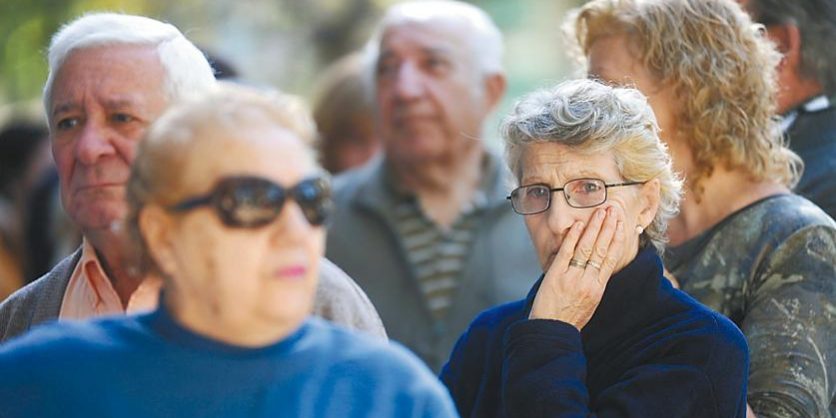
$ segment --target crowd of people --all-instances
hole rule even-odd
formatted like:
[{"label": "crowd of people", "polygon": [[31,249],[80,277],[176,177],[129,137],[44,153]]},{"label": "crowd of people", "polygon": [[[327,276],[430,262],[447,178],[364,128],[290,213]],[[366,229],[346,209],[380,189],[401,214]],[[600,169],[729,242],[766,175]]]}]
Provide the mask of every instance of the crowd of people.
[{"label": "crowd of people", "polygon": [[[485,10],[456,0],[412,0],[388,7],[363,50],[337,63],[322,77],[312,112],[296,96],[222,80],[211,61],[174,26],[147,17],[93,12],[67,23],[51,39],[43,101],[48,130],[28,128],[0,145],[17,149],[27,158],[2,158],[2,209],[19,221],[0,223],[0,299],[0,354],[0,417],[178,416],[421,417],[836,417],[836,178],[829,174],[836,165],[836,57],[826,49],[836,38],[836,0],[591,0],[564,18],[566,49],[586,75],[525,94],[502,120],[503,157],[485,145],[486,121],[506,92],[502,34]],[[58,193],[66,215],[31,215],[22,190],[42,184],[41,205]],[[26,257],[28,225],[37,225],[41,237],[55,237],[53,222],[71,226],[40,258]],[[37,269],[69,242],[78,246],[44,273]],[[51,149],[54,167],[39,156]]]}]

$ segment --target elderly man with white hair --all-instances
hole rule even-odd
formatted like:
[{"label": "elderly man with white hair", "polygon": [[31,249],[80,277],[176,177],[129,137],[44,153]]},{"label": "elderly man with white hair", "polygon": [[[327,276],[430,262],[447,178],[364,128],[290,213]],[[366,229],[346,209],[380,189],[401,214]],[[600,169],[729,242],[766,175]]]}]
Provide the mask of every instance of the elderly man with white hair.
[{"label": "elderly man with white hair", "polygon": [[379,310],[390,337],[410,347],[433,368],[438,370],[472,317],[492,305],[523,297],[540,270],[521,218],[515,216],[505,198],[509,176],[498,158],[487,150],[482,138],[486,119],[505,93],[506,81],[502,68],[502,36],[488,15],[477,7],[456,1],[402,2],[388,9],[367,47],[369,68],[375,97],[377,128],[383,143],[383,156],[335,180],[336,211],[329,232],[326,255],[358,281]]},{"label": "elderly man with white hair", "polygon": [[[138,274],[136,249],[122,226],[126,216],[125,187],[137,144],[149,126],[169,104],[191,94],[206,91],[217,86],[211,67],[202,53],[173,26],[145,17],[106,13],[85,15],[64,27],[53,37],[48,53],[49,75],[44,91],[44,103],[48,119],[54,159],[58,167],[63,205],[84,236],[82,247],[41,278],[15,293],[0,305],[0,341],[22,334],[36,324],[56,319],[81,319],[104,315],[122,314],[151,309],[157,305],[162,280]],[[315,313],[340,324],[385,336],[379,316],[360,288],[339,269],[323,259],[321,263],[321,277],[315,304]]]}]

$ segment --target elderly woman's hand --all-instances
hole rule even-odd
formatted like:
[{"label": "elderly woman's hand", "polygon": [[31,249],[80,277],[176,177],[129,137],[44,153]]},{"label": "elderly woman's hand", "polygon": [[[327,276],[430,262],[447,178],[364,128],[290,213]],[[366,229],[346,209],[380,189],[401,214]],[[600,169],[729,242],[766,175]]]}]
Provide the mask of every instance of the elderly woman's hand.
[{"label": "elderly woman's hand", "polygon": [[556,255],[551,264],[535,297],[529,318],[559,320],[570,324],[580,330],[588,323],[600,302],[608,281],[622,257],[625,242],[624,219],[623,211],[618,207],[598,208],[585,228],[583,222],[575,222],[566,234]]}]

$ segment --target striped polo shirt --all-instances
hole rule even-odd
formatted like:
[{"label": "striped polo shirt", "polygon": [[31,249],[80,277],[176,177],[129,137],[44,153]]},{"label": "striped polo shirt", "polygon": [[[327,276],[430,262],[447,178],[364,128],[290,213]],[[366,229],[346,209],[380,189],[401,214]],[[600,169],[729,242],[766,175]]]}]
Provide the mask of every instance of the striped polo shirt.
[{"label": "striped polo shirt", "polygon": [[480,214],[487,206],[488,200],[483,188],[477,190],[472,201],[462,211],[458,218],[449,229],[437,225],[425,215],[416,196],[400,191],[394,210],[396,231],[406,252],[410,267],[422,293],[428,310],[437,322],[443,322],[451,308],[453,300],[463,276],[463,270],[470,253]]}]

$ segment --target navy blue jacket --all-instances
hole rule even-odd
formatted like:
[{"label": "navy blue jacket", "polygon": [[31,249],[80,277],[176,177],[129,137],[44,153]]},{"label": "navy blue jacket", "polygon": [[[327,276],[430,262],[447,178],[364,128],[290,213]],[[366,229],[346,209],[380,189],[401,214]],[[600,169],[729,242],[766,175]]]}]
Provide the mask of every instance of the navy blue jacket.
[{"label": "navy blue jacket", "polygon": [[496,307],[481,314],[459,340],[441,376],[451,393],[462,417],[707,417],[728,418],[745,416],[748,351],[744,336],[732,322],[705,307],[672,286],[663,276],[662,262],[653,249],[643,249],[630,264],[612,277],[594,315],[582,332],[561,321],[527,319],[542,277],[524,300]]}]

